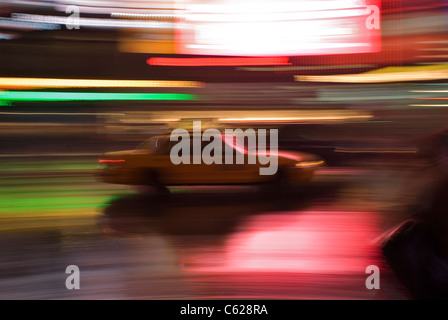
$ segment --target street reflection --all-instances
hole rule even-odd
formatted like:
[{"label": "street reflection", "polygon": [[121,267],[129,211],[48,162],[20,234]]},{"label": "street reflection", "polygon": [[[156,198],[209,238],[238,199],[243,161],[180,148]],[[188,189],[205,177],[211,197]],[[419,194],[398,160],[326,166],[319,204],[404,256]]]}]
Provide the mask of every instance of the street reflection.
[{"label": "street reflection", "polygon": [[[338,295],[359,295],[364,298],[373,298],[364,290],[365,268],[370,265],[384,266],[379,246],[374,240],[378,233],[380,221],[377,212],[361,211],[334,211],[329,208],[318,210],[319,205],[330,204],[338,195],[342,185],[329,183],[324,187],[316,184],[287,197],[280,197],[275,193],[262,193],[247,189],[226,192],[221,189],[217,192],[187,191],[165,195],[137,194],[117,197],[105,208],[101,223],[103,233],[109,237],[138,237],[140,245],[131,247],[132,257],[140,256],[141,261],[146,261],[151,269],[162,260],[169,265],[162,274],[171,271],[175,273],[193,296],[211,295],[218,290],[223,296],[246,295],[253,297],[279,294],[291,297],[307,288],[309,295],[322,294],[323,288],[342,287]],[[277,292],[275,282],[284,283],[287,277],[295,288],[293,293],[283,287],[282,293]],[[140,296],[146,286],[140,283],[134,287],[128,285],[129,294]],[[157,255],[147,257],[149,243],[157,244]],[[125,283],[135,283],[143,276],[141,272],[137,276],[127,275]],[[252,288],[265,284],[265,292],[254,293]]]},{"label": "street reflection", "polygon": [[292,211],[301,210],[317,202],[327,200],[336,196],[341,184],[337,183],[329,183],[325,186],[314,184],[294,189],[290,188],[287,192],[281,193],[268,189],[252,187],[200,187],[192,190],[188,188],[179,192],[163,194],[140,193],[116,197],[105,206],[103,218],[104,229],[107,234],[120,233],[143,233],[158,232],[168,235],[213,235],[224,236],[238,230],[238,226],[252,216],[273,212]]}]

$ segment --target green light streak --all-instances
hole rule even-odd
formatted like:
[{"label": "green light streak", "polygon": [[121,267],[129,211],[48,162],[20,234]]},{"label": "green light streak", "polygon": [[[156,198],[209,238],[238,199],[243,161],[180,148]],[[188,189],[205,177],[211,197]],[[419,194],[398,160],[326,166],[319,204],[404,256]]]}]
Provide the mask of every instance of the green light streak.
[{"label": "green light streak", "polygon": [[61,165],[59,166],[43,165],[31,167],[4,168],[0,168],[0,172],[5,172],[9,173],[18,172],[28,172],[32,174],[32,173],[46,171],[52,172],[61,171],[92,171],[96,169],[98,165],[78,165],[72,164],[74,165],[67,165],[63,166]]},{"label": "green light streak", "polygon": [[26,212],[31,212],[43,210],[47,211],[51,210],[60,211],[70,209],[87,209],[85,208],[96,209],[101,208],[105,206],[105,204],[95,203],[97,204],[76,204],[60,205],[54,206],[50,205],[44,206],[25,206],[10,208],[2,209],[0,210],[0,214],[10,214],[15,212],[13,211]]},{"label": "green light streak", "polygon": [[159,93],[98,93],[76,92],[47,92],[25,91],[0,91],[0,102],[5,103],[12,101],[18,102],[61,101],[138,101],[161,100],[194,100],[197,98],[193,95],[189,94]]},{"label": "green light streak", "polygon": [[[61,216],[65,214],[66,210],[81,209],[101,210],[109,205],[109,204],[116,196],[112,191],[90,192],[84,189],[84,193],[80,192],[60,192],[49,191],[37,194],[28,192],[21,194],[17,193],[13,196],[5,194],[5,199],[0,199],[0,216],[6,214],[30,213],[37,212],[60,212]],[[134,193],[129,191],[124,191],[120,196]],[[86,192],[92,196],[84,196]],[[20,190],[20,188],[15,188],[16,190]]]},{"label": "green light streak", "polygon": [[68,197],[44,198],[26,198],[7,200],[0,200],[0,205],[3,209],[12,208],[10,207],[18,208],[34,206],[35,207],[51,205],[52,206],[62,206],[81,203],[84,204],[96,204],[101,203],[105,200],[105,196],[84,197],[66,196]]}]

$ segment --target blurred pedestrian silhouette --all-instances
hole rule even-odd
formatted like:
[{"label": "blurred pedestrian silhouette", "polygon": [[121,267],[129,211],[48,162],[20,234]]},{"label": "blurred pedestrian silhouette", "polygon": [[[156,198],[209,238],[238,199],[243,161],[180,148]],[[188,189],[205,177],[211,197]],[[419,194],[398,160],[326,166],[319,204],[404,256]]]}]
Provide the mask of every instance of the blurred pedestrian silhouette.
[{"label": "blurred pedestrian silhouette", "polygon": [[389,263],[403,283],[407,286],[413,296],[418,299],[448,299],[448,174],[440,165],[437,169],[437,179],[433,182],[431,187],[426,188],[416,200],[414,204],[409,207],[411,218],[400,225],[384,244],[383,252]]}]

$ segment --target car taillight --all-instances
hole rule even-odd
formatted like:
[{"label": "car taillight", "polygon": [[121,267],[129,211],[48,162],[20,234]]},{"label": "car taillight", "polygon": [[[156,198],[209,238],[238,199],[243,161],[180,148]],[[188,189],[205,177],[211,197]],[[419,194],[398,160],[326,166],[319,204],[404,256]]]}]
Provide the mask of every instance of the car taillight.
[{"label": "car taillight", "polygon": [[125,160],[123,159],[100,159],[99,161],[99,165],[102,166],[119,166],[125,163]]}]

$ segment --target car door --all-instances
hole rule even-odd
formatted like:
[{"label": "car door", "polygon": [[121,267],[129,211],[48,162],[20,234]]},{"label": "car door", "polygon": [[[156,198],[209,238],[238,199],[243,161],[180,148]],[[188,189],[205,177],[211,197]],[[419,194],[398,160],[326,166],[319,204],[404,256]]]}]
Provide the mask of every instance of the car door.
[{"label": "car door", "polygon": [[168,140],[165,146],[159,150],[158,154],[160,161],[160,165],[158,169],[160,182],[168,185],[211,184],[217,184],[221,183],[217,170],[216,165],[208,165],[203,162],[201,157],[199,156],[200,163],[193,163],[193,148],[196,143],[200,148],[200,156],[202,155],[204,144],[201,140],[201,136],[194,137],[190,137],[189,159],[190,159],[189,163],[174,164],[171,158],[172,149],[178,142]]},{"label": "car door", "polygon": [[[250,152],[242,146],[237,146],[235,138],[232,142],[224,138],[222,140],[223,146],[222,165],[217,165],[218,176],[219,176],[221,183],[227,184],[225,183],[248,184],[261,182],[266,179],[259,174],[260,165],[256,156],[256,151],[250,153],[255,156],[255,164],[249,163],[249,156]],[[237,158],[243,159],[242,163],[237,163]],[[226,155],[226,148],[228,152],[231,151],[231,155]]]}]

